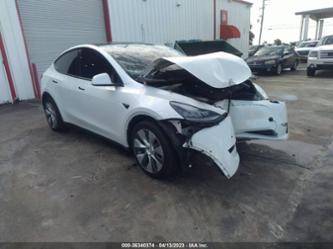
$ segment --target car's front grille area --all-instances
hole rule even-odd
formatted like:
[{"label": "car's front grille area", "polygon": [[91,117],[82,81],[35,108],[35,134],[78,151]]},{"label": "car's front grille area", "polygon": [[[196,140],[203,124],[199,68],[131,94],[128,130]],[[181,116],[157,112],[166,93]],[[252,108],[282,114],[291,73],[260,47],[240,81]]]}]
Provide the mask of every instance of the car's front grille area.
[{"label": "car's front grille area", "polygon": [[273,130],[261,130],[257,131],[249,131],[248,133],[259,135],[268,136],[277,136],[277,133]]},{"label": "car's front grille area", "polygon": [[320,54],[320,58],[323,59],[333,59],[333,50],[324,50],[326,51],[321,51]]},{"label": "car's front grille area", "polygon": [[249,63],[251,65],[261,65],[265,63],[262,61],[254,61]]}]

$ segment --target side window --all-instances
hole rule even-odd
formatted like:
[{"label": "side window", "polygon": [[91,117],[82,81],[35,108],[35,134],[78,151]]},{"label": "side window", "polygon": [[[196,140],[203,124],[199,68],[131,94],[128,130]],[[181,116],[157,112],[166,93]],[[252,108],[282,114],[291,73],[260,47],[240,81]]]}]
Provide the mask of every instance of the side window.
[{"label": "side window", "polygon": [[61,73],[75,76],[79,76],[80,72],[80,60],[79,53],[80,53],[79,49],[75,49],[77,50],[72,50],[62,55],[55,61],[54,65],[56,70]]},{"label": "side window", "polygon": [[286,54],[292,54],[293,52],[291,48],[285,48],[283,53]]},{"label": "side window", "polygon": [[92,79],[95,75],[102,73],[108,73],[110,77],[113,82],[117,83],[120,81],[119,77],[109,62],[99,53],[98,52],[88,48],[83,48],[81,51],[81,58],[80,62],[81,66],[81,70],[80,77],[88,79]]}]

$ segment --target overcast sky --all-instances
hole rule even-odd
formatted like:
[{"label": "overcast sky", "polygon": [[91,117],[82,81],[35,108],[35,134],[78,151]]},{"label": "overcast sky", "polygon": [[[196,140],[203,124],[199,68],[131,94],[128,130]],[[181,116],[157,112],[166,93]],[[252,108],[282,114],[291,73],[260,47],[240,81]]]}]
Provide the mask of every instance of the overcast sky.
[{"label": "overcast sky", "polygon": [[[280,38],[284,42],[296,41],[299,39],[300,29],[300,16],[296,16],[295,12],[306,10],[316,9],[329,7],[333,7],[333,0],[269,0],[266,4],[265,18],[262,41],[273,42],[275,38]],[[262,0],[247,0],[253,3],[251,11],[251,23],[253,26],[252,30],[255,34],[255,39],[254,44],[257,44],[259,39],[259,32],[260,24],[258,21],[260,14],[260,9],[262,5]],[[326,19],[324,27],[323,35],[333,34],[333,19]],[[314,38],[315,34],[315,22],[310,20],[309,38]]]}]

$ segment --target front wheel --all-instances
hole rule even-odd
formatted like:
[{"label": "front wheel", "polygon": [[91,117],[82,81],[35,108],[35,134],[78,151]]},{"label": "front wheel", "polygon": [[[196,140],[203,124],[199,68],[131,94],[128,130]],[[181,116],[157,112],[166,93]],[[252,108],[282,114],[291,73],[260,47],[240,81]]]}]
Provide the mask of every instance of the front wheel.
[{"label": "front wheel", "polygon": [[177,164],[177,156],[169,140],[162,130],[155,123],[151,121],[142,121],[135,125],[131,133],[130,144],[134,155],[138,164],[143,171],[148,175],[155,178],[163,178],[168,176],[175,172]]},{"label": "front wheel", "polygon": [[282,65],[280,64],[278,64],[276,68],[275,73],[276,75],[280,75],[282,72]]},{"label": "front wheel", "polygon": [[315,76],[315,74],[316,70],[312,68],[307,68],[307,76],[311,77]]}]

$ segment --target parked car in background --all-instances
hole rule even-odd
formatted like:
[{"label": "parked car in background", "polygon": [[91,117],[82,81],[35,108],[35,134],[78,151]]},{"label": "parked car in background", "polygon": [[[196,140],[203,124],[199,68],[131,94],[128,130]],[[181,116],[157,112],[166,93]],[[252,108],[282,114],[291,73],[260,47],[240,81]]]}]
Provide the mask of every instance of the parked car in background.
[{"label": "parked car in background", "polygon": [[333,44],[333,35],[328,35],[330,36],[325,36],[321,38],[317,45],[318,46],[329,45]]},{"label": "parked car in background", "polygon": [[263,45],[252,45],[251,47],[250,45],[249,52],[248,57],[249,55],[249,57],[254,55],[257,51],[263,47],[265,46]]},{"label": "parked car in background", "polygon": [[317,40],[313,40],[309,41],[304,41],[299,44],[295,49],[295,50],[299,57],[301,61],[307,61],[307,58],[309,53],[312,48],[316,47],[319,41]]},{"label": "parked car in background", "polygon": [[317,47],[313,48],[310,52],[308,56],[307,69],[307,75],[310,76],[315,76],[316,71],[319,70],[333,70],[333,35],[329,36],[327,36],[322,38],[319,42]]},{"label": "parked car in background", "polygon": [[294,71],[296,70],[299,63],[299,59],[294,49],[289,46],[282,45],[276,46],[267,46],[263,47],[256,52],[253,56],[249,57],[246,61],[251,69],[253,73],[261,73],[266,72],[273,73],[279,76],[284,68],[289,68]]},{"label": "parked car in background", "polygon": [[236,146],[236,139],[259,139],[282,140],[288,138],[287,110],[284,102],[270,101],[262,88],[251,81],[252,72],[242,58],[222,52],[196,56],[187,56],[169,47],[145,44],[109,44],[107,45],[83,45],[74,47],[61,54],[42,76],[42,102],[47,121],[51,129],[58,131],[64,128],[65,122],[76,125],[110,139],[132,151],[141,169],[150,176],[158,178],[168,176],[179,167],[189,167],[191,155],[197,153],[216,166],[230,179],[238,169],[239,157]]}]

